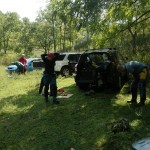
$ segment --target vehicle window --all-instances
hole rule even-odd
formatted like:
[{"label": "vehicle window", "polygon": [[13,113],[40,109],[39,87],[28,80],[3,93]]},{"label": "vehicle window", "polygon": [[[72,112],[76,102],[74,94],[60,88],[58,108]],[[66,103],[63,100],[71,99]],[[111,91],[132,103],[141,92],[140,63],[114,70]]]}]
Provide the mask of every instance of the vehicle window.
[{"label": "vehicle window", "polygon": [[81,64],[84,64],[87,60],[88,57],[87,54],[82,54],[79,60],[80,65]]},{"label": "vehicle window", "polygon": [[32,61],[33,67],[44,67],[45,66],[43,61],[41,60],[34,60]]},{"label": "vehicle window", "polygon": [[104,62],[104,60],[102,54],[98,53],[93,53],[89,55],[89,57],[93,62],[94,60],[94,63],[98,64]]},{"label": "vehicle window", "polygon": [[109,60],[108,55],[104,53],[105,54],[102,54],[103,59],[104,61],[108,61]]},{"label": "vehicle window", "polygon": [[60,54],[62,55],[58,55],[57,60],[60,61],[64,59],[65,55],[66,54]]},{"label": "vehicle window", "polygon": [[68,60],[72,62],[77,62],[80,56],[80,54],[71,54],[68,56]]}]

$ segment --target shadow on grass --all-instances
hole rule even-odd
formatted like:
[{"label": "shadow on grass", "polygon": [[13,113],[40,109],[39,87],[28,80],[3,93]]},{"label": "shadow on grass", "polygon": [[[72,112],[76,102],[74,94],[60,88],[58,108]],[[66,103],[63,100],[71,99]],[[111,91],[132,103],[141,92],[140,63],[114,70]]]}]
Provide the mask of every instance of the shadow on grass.
[{"label": "shadow on grass", "polygon": [[[0,115],[0,123],[1,121],[0,130],[0,149],[19,149],[52,150],[69,150],[73,148],[77,150],[109,150],[107,149],[116,150],[120,150],[132,149],[131,144],[136,140],[143,137],[150,136],[149,133],[150,122],[149,121],[150,106],[148,105],[142,108],[134,108],[127,104],[116,96],[120,93],[107,93],[107,91],[104,93],[97,93],[92,96],[85,96],[84,92],[79,90],[74,84],[64,88],[67,93],[71,93],[74,95],[67,99],[60,99],[60,105],[52,105],[49,101],[49,106],[45,107],[44,98],[38,94],[38,87],[24,95],[19,95],[16,97],[9,97],[1,100],[0,109],[3,111]],[[128,132],[123,132],[115,134],[111,133],[109,126],[112,122],[122,118],[127,118],[131,124],[131,130]]]}]

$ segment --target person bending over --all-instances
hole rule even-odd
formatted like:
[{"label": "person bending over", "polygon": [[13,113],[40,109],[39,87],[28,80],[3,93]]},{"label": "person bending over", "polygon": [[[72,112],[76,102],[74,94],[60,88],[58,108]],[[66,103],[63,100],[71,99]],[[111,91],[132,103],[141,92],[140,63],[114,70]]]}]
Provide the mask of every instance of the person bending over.
[{"label": "person bending over", "polygon": [[[142,106],[145,105],[146,97],[146,86],[148,75],[148,66],[146,64],[136,61],[131,61],[127,63],[123,66],[119,66],[118,69],[118,71],[123,72],[127,71],[128,72],[132,74],[134,78],[133,83],[132,81],[131,87],[132,99],[126,102],[134,104],[138,106]],[[140,101],[137,105],[137,94],[139,88],[140,96]]]}]

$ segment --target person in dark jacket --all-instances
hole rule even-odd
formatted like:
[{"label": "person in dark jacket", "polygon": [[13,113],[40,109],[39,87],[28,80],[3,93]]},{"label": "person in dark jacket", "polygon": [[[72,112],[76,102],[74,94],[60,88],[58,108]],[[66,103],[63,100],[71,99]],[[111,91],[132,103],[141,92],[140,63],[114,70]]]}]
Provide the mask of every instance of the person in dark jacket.
[{"label": "person in dark jacket", "polygon": [[[146,86],[148,74],[148,66],[146,64],[136,61],[131,61],[127,63],[123,66],[119,66],[118,69],[119,71],[124,72],[126,71],[132,74],[134,78],[133,83],[132,81],[131,87],[132,99],[126,102],[134,104],[138,106],[142,106],[145,105],[146,97]],[[137,94],[139,88],[140,96],[140,101],[137,105]]]},{"label": "person in dark jacket", "polygon": [[18,74],[24,74],[24,66],[21,62],[17,61],[14,63],[17,67],[17,70]]},{"label": "person in dark jacket", "polygon": [[55,65],[56,55],[55,57],[54,53],[49,53],[47,54],[42,54],[41,57],[44,62],[45,66],[45,69],[43,73],[43,77],[42,77],[41,81],[44,86],[44,94],[46,103],[48,102],[49,88],[50,88],[52,99],[53,104],[58,104],[59,102],[56,97],[57,97],[57,91],[56,76],[54,69]]}]

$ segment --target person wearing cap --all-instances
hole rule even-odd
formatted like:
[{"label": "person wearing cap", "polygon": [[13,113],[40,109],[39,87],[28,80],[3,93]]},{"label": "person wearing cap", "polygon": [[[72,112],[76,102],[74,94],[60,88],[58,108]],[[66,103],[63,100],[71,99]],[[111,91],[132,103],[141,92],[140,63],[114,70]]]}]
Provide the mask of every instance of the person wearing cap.
[{"label": "person wearing cap", "polygon": [[24,54],[21,54],[21,58],[20,56],[19,61],[20,62],[23,64],[24,68],[23,72],[25,75],[26,71],[26,67],[27,61]]},{"label": "person wearing cap", "polygon": [[[146,64],[136,61],[131,61],[127,63],[123,66],[119,66],[118,69],[118,71],[123,72],[127,71],[128,72],[132,74],[134,79],[131,85],[131,87],[132,99],[126,102],[134,104],[137,106],[141,106],[145,105],[146,97],[146,86],[148,75],[148,66]],[[137,105],[137,94],[139,88],[140,96],[140,101]]]},{"label": "person wearing cap", "polygon": [[54,104],[58,104],[59,102],[56,97],[57,97],[57,89],[56,78],[56,74],[54,68],[55,67],[56,55],[53,53],[48,52],[50,53],[46,54],[42,54],[41,57],[45,65],[45,69],[43,73],[43,76],[41,80],[43,82],[44,88],[44,92],[45,100],[46,104],[48,102],[49,88],[50,86],[50,91],[52,98],[53,105]]}]

